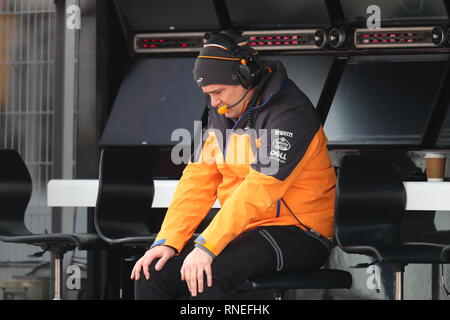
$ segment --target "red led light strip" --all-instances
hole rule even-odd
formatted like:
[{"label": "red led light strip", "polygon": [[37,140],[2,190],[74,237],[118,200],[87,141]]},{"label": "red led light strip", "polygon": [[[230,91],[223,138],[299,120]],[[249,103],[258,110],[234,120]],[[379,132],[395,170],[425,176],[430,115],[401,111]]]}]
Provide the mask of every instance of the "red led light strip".
[{"label": "red led light strip", "polygon": [[405,42],[410,43],[420,41],[417,33],[390,33],[389,35],[386,33],[378,34],[362,34],[358,36],[359,43],[385,43],[392,42],[390,43],[399,42]]},{"label": "red led light strip", "polygon": [[[368,29],[355,29],[354,45],[358,48],[385,47],[422,47],[437,46],[441,44],[444,37],[436,38],[440,35],[435,32],[436,27],[412,27],[408,28],[391,28],[381,29],[376,31]],[[440,39],[441,39],[440,44],[436,43]]]},{"label": "red led light strip", "polygon": [[200,50],[203,46],[203,42],[204,32],[170,33],[159,33],[137,34],[134,37],[134,48],[135,52],[151,53],[174,52],[195,52]]},{"label": "red led light strip", "polygon": [[192,43],[180,41],[180,39],[142,39],[140,46],[142,48],[151,48],[149,49],[156,48],[186,48],[191,47],[195,44]]},{"label": "red led light strip", "polygon": [[326,32],[321,29],[294,29],[289,30],[267,30],[245,31],[241,34],[249,39],[248,44],[258,50],[295,50],[320,49],[327,41]]},{"label": "red led light strip", "polygon": [[282,35],[273,35],[271,36],[252,36],[248,39],[250,40],[249,45],[254,46],[277,46],[284,45],[282,46],[289,45],[301,45],[302,43],[299,39],[299,35],[288,35],[290,36]]}]

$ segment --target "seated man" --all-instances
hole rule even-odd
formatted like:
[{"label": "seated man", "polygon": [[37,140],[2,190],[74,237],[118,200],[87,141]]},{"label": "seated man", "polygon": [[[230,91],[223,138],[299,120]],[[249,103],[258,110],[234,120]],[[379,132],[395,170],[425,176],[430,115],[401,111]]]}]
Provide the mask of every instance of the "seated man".
[{"label": "seated man", "polygon": [[[279,61],[261,61],[256,53],[240,36],[220,33],[212,35],[200,52],[193,71],[195,81],[209,99],[210,106],[208,124],[204,134],[204,143],[185,168],[157,238],[150,248],[134,266],[131,276],[135,281],[135,299],[173,299],[190,296],[199,299],[231,299],[234,290],[249,277],[289,270],[320,268],[328,257],[327,238],[333,237],[333,222],[336,176],[327,151],[327,140],[314,107],[306,96],[288,77],[284,67]],[[189,241],[196,229],[212,207],[217,198],[222,207],[207,227],[193,243]]]}]

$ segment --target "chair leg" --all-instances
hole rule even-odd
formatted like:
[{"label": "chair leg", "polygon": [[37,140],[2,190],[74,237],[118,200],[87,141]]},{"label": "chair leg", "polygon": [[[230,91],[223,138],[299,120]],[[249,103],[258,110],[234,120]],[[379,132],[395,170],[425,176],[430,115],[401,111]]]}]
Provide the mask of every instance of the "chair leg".
[{"label": "chair leg", "polygon": [[74,249],[76,247],[72,246],[62,245],[56,246],[50,246],[49,251],[53,254],[54,258],[54,296],[53,300],[63,300],[62,288],[63,280],[62,281],[63,273],[63,257],[66,252]]},{"label": "chair leg", "polygon": [[282,296],[281,291],[277,290],[275,292],[275,300],[282,300]]},{"label": "chair leg", "polygon": [[119,295],[119,299],[121,300],[123,299],[124,283],[124,272],[125,254],[126,250],[125,247],[123,247],[121,248],[120,267],[120,284]]},{"label": "chair leg", "polygon": [[395,300],[403,300],[404,298],[404,289],[403,285],[404,277],[404,265],[399,264],[395,264],[395,279],[396,284],[395,295]]},{"label": "chair leg", "polygon": [[286,294],[287,290],[283,289],[276,289],[275,292],[275,300],[285,300],[286,298]]},{"label": "chair leg", "polygon": [[62,267],[63,269],[62,262],[62,255],[57,254],[56,256],[55,254],[54,269],[55,278],[54,287],[54,296],[53,300],[62,300]]}]

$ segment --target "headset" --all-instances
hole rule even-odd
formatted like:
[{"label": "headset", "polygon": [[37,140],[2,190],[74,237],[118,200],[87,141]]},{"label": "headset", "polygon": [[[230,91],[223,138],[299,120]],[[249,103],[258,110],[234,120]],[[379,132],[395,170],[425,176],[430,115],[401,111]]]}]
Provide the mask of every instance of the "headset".
[{"label": "headset", "polygon": [[257,56],[258,52],[247,46],[240,46],[232,39],[228,35],[218,32],[212,33],[206,32],[204,38],[206,41],[205,46],[210,45],[217,45],[222,46],[234,55],[233,62],[235,65],[232,77],[238,80],[239,84],[246,89],[251,89],[258,85],[264,74],[264,69]]}]

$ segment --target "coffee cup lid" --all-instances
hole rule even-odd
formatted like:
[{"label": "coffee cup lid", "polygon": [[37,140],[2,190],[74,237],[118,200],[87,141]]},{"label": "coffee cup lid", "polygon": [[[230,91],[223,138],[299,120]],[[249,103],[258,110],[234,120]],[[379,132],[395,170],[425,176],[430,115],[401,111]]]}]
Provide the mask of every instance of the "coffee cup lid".
[{"label": "coffee cup lid", "polygon": [[444,159],[446,158],[446,155],[441,153],[428,153],[425,155],[425,159],[429,158],[433,158]]}]

